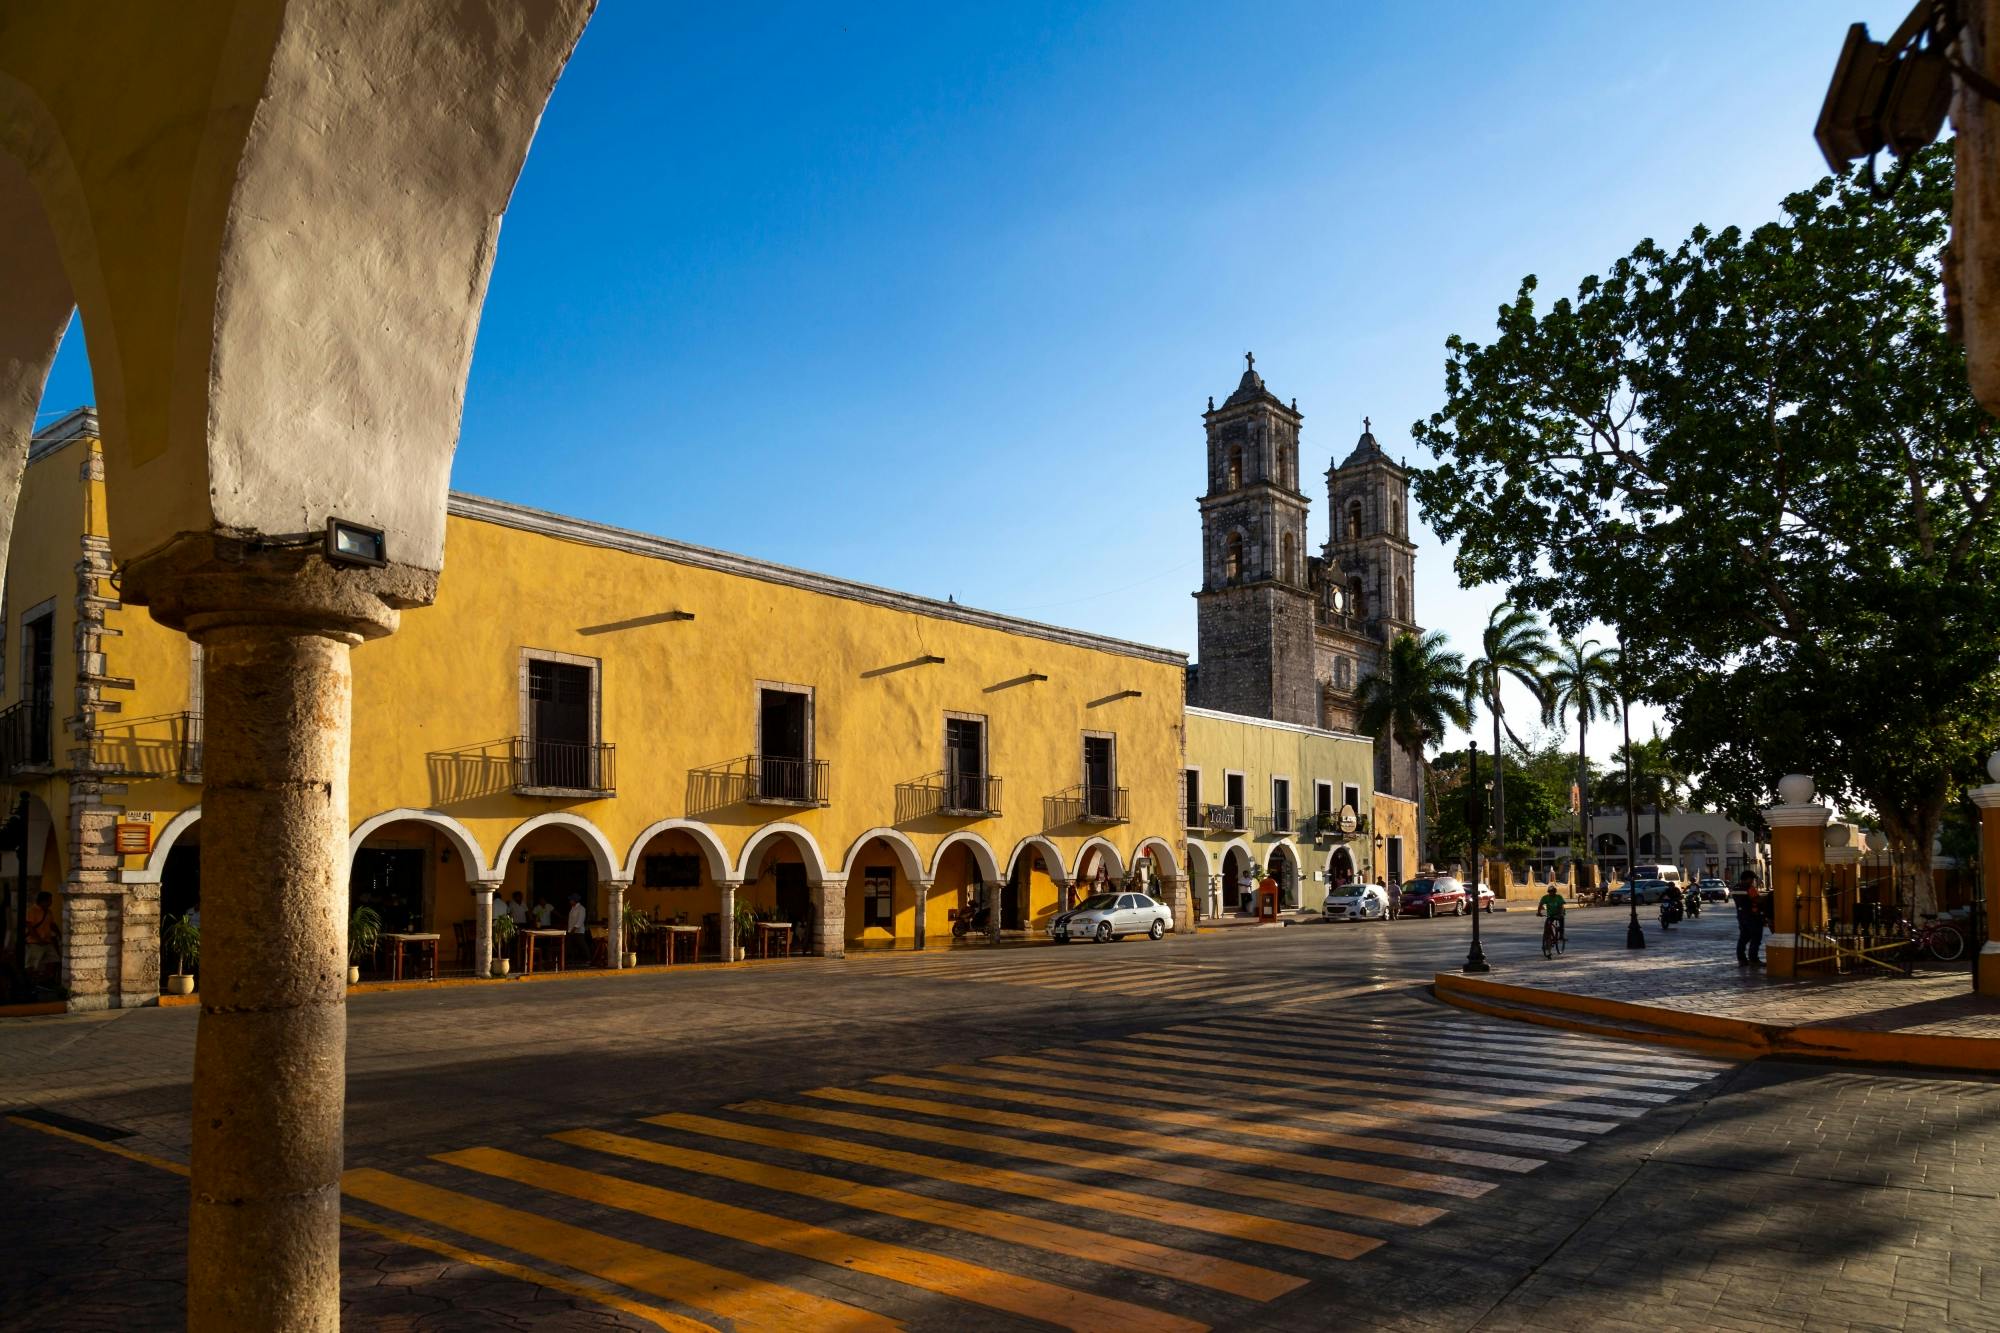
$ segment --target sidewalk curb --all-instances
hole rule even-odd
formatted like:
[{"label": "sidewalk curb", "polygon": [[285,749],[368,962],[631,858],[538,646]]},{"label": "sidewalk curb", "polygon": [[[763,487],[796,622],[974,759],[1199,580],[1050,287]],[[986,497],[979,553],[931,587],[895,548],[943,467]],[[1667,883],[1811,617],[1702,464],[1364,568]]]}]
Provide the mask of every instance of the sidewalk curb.
[{"label": "sidewalk curb", "polygon": [[1551,990],[1502,984],[1448,973],[1434,975],[1432,993],[1444,1003],[1502,1018],[1745,1059],[1780,1057],[1877,1065],[1906,1065],[1963,1072],[2000,1073],[2000,1040],[1816,1026],[1790,1026],[1684,1012],[1668,1008]]}]

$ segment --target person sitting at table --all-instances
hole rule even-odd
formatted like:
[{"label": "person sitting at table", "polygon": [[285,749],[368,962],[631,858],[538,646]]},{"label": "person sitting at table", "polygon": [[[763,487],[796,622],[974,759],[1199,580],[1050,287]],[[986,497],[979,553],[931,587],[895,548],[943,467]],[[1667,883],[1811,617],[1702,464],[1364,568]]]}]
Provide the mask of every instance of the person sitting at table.
[{"label": "person sitting at table", "polygon": [[523,899],[522,891],[515,891],[506,906],[507,913],[516,924],[517,928],[526,926],[530,918],[528,909]]},{"label": "person sitting at table", "polygon": [[547,929],[552,926],[554,910],[551,901],[539,898],[533,909],[533,914],[536,928]]},{"label": "person sitting at table", "polygon": [[567,922],[567,944],[572,962],[588,963],[589,955],[587,929],[587,913],[579,894],[571,893]]}]

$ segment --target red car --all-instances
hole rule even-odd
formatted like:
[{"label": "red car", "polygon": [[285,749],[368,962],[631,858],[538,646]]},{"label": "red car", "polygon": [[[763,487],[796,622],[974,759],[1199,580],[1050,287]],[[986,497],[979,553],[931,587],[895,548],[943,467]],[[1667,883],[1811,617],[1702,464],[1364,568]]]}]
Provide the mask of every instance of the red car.
[{"label": "red car", "polygon": [[1441,915],[1461,915],[1470,909],[1470,898],[1460,881],[1448,876],[1433,876],[1411,880],[1403,886],[1399,915],[1433,917]]}]

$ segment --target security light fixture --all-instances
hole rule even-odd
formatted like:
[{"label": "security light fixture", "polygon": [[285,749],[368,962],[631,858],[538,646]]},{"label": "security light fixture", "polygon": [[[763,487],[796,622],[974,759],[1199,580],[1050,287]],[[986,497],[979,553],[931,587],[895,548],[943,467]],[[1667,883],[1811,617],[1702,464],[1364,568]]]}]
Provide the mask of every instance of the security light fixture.
[{"label": "security light fixture", "polygon": [[1956,0],[1921,0],[1886,42],[1872,41],[1864,23],[1850,25],[1814,132],[1829,167],[1840,174],[1855,160],[1872,157],[1886,146],[1898,158],[1906,158],[1936,140],[1948,114],[1954,75],[1983,97],[2000,102],[2000,87],[1964,63],[1959,47],[1964,23]]},{"label": "security light fixture", "polygon": [[325,539],[325,557],[331,563],[382,567],[387,563],[385,534],[382,530],[329,516]]}]

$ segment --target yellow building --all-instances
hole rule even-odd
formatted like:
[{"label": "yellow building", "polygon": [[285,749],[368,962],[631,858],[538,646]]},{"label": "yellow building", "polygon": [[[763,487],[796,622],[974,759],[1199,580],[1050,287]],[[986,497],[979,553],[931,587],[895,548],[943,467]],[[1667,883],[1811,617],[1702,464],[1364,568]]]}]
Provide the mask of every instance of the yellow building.
[{"label": "yellow building", "polygon": [[[351,900],[377,907],[386,929],[438,932],[444,965],[470,966],[489,894],[549,904],[559,928],[575,894],[613,942],[625,905],[701,928],[704,951],[730,957],[744,911],[792,925],[797,946],[834,955],[851,946],[908,946],[950,935],[950,912],[997,905],[984,924],[1001,931],[1038,930],[1078,881],[1142,880],[1187,919],[1180,821],[1184,655],[908,595],[495,501],[454,495],[447,529],[450,557],[434,607],[405,613],[401,631],[354,653]],[[31,796],[26,870],[62,900],[62,977],[74,1007],[146,1003],[159,990],[159,922],[199,904],[201,701],[198,647],[116,600],[106,547],[102,459],[92,416],[79,412],[36,439],[8,569],[0,779]],[[119,838],[145,851],[114,856]]]},{"label": "yellow building", "polygon": [[1279,886],[1282,908],[1319,911],[1330,885],[1375,877],[1378,863],[1373,747],[1367,737],[1190,706],[1186,711],[1187,742],[1183,786],[1189,878],[1198,911],[1209,917],[1250,910],[1242,888],[1253,872],[1268,870]]}]

